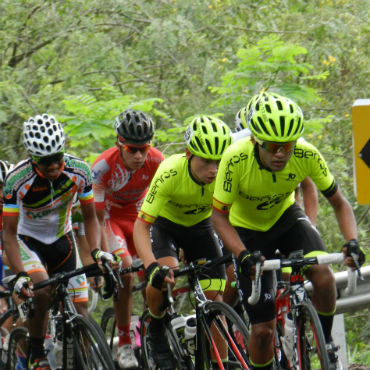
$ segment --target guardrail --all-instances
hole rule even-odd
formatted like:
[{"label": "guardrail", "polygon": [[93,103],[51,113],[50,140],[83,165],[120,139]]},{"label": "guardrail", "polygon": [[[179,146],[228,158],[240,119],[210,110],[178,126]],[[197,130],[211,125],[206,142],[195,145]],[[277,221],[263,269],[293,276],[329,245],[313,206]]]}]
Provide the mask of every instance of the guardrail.
[{"label": "guardrail", "polygon": [[[353,295],[345,297],[344,294],[344,290],[347,285],[347,278],[348,274],[347,271],[339,272],[335,273],[335,278],[338,295],[336,305],[336,314],[335,316],[332,334],[335,339],[336,344],[340,346],[339,353],[339,357],[343,366],[343,370],[348,370],[348,362],[346,350],[346,341],[344,319],[343,313],[358,311],[364,309],[370,309],[370,266],[361,267],[361,273],[364,279],[365,280],[360,280],[357,276],[357,288]],[[305,286],[308,291],[312,291],[312,284],[308,282]]]}]

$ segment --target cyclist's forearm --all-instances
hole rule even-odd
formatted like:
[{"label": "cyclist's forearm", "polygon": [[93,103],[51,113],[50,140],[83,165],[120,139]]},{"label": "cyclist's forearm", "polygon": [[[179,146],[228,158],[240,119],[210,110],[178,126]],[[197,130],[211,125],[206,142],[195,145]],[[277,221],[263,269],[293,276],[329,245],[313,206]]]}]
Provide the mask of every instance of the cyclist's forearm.
[{"label": "cyclist's forearm", "polygon": [[22,271],[25,271],[24,268],[21,257],[17,237],[17,230],[18,224],[17,217],[7,217],[7,216],[3,218],[3,247],[8,259],[9,265],[11,269],[12,269],[14,273],[18,273]]},{"label": "cyclist's forearm", "polygon": [[355,217],[352,208],[349,203],[347,199],[343,195],[339,189],[333,196],[329,198],[329,201],[333,207],[337,219],[338,225],[345,240],[348,241],[352,239],[357,239],[357,226]]},{"label": "cyclist's forearm", "polygon": [[236,257],[244,250],[246,249],[234,227],[230,223],[228,219],[228,214],[223,214],[217,210],[213,210],[211,221],[216,232],[221,239],[225,247],[229,249]]},{"label": "cyclist's forearm", "polygon": [[18,242],[16,236],[5,236],[3,242],[3,246],[6,253],[7,258],[9,265],[9,266],[13,272],[17,274],[18,273],[22,271],[25,271],[21,258]]},{"label": "cyclist's forearm", "polygon": [[134,226],[133,237],[136,250],[139,256],[142,261],[145,268],[146,268],[152,263],[156,260],[152,251],[150,236],[150,229],[151,225],[144,222],[138,219],[136,219]]},{"label": "cyclist's forearm", "polygon": [[100,228],[101,234],[101,250],[109,252],[109,247],[107,238],[105,230],[105,210],[103,209],[96,209],[96,212]]}]

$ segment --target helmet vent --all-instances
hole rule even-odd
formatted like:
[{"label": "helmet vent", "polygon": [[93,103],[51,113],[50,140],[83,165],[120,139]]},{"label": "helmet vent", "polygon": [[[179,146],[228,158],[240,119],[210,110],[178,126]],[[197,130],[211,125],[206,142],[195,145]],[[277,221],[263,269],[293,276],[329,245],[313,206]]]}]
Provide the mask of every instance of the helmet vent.
[{"label": "helmet vent", "polygon": [[289,129],[287,135],[288,136],[290,136],[292,132],[294,125],[294,119],[291,119],[289,123]]},{"label": "helmet vent", "polygon": [[283,110],[283,106],[280,100],[276,100],[276,102],[278,110],[282,111]]},{"label": "helmet vent", "polygon": [[[214,155],[215,154],[219,152],[219,139],[217,136],[215,139],[215,151]],[[212,152],[211,148],[210,151]]]},{"label": "helmet vent", "polygon": [[[209,153],[213,153],[212,147],[211,144],[208,139],[205,140],[208,150]],[[217,144],[216,145],[217,147]]]},{"label": "helmet vent", "polygon": [[276,136],[278,136],[278,132],[274,121],[271,119],[269,119],[269,121],[271,128]]},{"label": "helmet vent", "polygon": [[258,121],[261,127],[263,132],[268,133],[268,131],[262,119],[260,118],[262,117],[258,117]]},{"label": "helmet vent", "polygon": [[280,126],[281,132],[284,136],[285,130],[285,117],[283,116],[278,117],[280,118]]},{"label": "helmet vent", "polygon": [[195,137],[196,144],[197,144],[200,150],[200,151],[204,153],[205,151],[202,144],[201,143],[198,137]]},{"label": "helmet vent", "polygon": [[267,105],[266,103],[265,108],[268,113],[271,113],[271,106],[268,104]]}]

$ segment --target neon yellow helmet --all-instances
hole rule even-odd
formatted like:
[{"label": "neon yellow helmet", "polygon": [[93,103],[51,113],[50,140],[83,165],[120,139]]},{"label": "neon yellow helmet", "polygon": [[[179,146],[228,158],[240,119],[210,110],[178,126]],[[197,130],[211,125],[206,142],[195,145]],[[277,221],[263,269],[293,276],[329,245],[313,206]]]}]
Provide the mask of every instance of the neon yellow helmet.
[{"label": "neon yellow helmet", "polygon": [[304,127],[303,122],[303,114],[299,106],[290,99],[279,95],[275,93],[270,93],[264,92],[253,97],[248,104],[247,111],[246,122],[249,122],[249,127],[253,135],[258,139],[266,141],[279,142],[285,142],[296,141],[302,135]]},{"label": "neon yellow helmet", "polygon": [[230,145],[232,141],[230,128],[221,120],[215,117],[208,115],[200,115],[195,117],[187,127],[184,137],[189,151],[194,155],[208,159],[215,160],[219,160],[226,148]]}]

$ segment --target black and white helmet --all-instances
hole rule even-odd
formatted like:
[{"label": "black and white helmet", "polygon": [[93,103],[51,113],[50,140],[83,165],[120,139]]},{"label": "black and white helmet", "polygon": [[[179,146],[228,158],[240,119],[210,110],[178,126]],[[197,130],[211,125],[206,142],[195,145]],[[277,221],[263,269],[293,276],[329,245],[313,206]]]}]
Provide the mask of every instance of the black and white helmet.
[{"label": "black and white helmet", "polygon": [[62,126],[52,115],[44,114],[29,118],[28,122],[24,122],[23,135],[23,142],[26,149],[29,154],[39,157],[48,156],[60,152],[64,149],[65,139],[64,131]]},{"label": "black and white helmet", "polygon": [[143,112],[130,109],[123,112],[116,117],[114,126],[115,130],[118,135],[120,140],[129,142],[137,145],[141,145],[146,143],[151,140],[154,134],[154,127],[152,119],[147,115]]},{"label": "black and white helmet", "polygon": [[0,183],[4,183],[6,176],[8,173],[9,172],[13,169],[14,165],[9,163],[10,162],[6,161],[0,160]]}]

